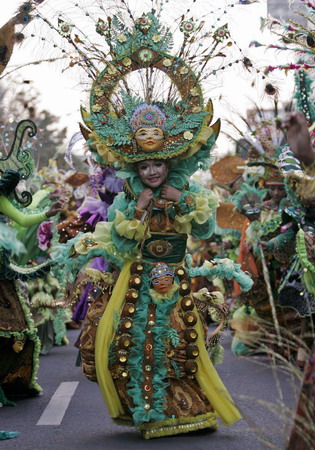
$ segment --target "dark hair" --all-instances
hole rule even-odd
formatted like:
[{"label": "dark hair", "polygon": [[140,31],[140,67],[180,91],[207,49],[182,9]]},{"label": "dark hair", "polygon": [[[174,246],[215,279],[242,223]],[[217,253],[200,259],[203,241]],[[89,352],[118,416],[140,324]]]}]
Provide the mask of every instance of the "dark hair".
[{"label": "dark hair", "polygon": [[8,171],[4,172],[0,180],[0,195],[8,196],[9,195],[14,191],[19,182],[21,177],[19,172],[14,170],[6,170]]}]

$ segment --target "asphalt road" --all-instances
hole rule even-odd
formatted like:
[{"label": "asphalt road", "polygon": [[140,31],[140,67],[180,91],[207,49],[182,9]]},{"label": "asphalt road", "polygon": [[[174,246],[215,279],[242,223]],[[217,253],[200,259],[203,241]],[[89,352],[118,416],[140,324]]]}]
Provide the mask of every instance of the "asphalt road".
[{"label": "asphalt road", "polygon": [[[19,437],[10,440],[0,441],[0,448],[24,450],[68,449],[148,450],[160,449],[203,450],[209,449],[224,450],[257,450],[269,448],[284,449],[289,425],[282,419],[289,416],[286,406],[293,414],[297,389],[292,380],[280,369],[274,370],[268,359],[262,356],[255,358],[251,357],[245,358],[236,357],[230,353],[230,335],[226,335],[223,342],[225,349],[225,359],[223,364],[217,367],[219,373],[242,412],[244,419],[229,427],[221,425],[218,431],[213,433],[193,433],[185,435],[147,440],[143,440],[133,428],[122,427],[113,423],[108,416],[98,386],[84,378],[79,367],[74,366],[78,350],[72,346],[79,331],[69,331],[70,346],[54,347],[49,355],[40,358],[39,383],[43,388],[43,394],[35,398],[18,399],[16,407],[0,407],[0,430],[20,431]],[[74,393],[60,425],[36,425],[61,382],[79,382]]]}]

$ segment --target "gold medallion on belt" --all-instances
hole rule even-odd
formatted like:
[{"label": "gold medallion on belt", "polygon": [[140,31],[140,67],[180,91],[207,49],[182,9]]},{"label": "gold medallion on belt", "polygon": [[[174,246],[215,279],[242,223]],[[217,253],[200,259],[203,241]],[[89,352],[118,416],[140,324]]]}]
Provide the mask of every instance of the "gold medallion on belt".
[{"label": "gold medallion on belt", "polygon": [[156,257],[161,257],[166,256],[172,253],[173,247],[171,243],[166,240],[159,239],[161,240],[154,240],[152,241],[146,246],[148,253]]}]

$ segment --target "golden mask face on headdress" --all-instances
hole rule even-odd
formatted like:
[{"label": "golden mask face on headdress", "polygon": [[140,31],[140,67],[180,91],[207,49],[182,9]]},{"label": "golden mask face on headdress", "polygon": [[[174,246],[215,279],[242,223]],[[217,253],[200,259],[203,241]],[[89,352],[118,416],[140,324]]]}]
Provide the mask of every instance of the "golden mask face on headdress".
[{"label": "golden mask face on headdress", "polygon": [[150,127],[146,128],[139,128],[135,133],[135,139],[139,147],[146,152],[155,152],[161,150],[164,144],[164,133],[162,129],[158,127]]}]

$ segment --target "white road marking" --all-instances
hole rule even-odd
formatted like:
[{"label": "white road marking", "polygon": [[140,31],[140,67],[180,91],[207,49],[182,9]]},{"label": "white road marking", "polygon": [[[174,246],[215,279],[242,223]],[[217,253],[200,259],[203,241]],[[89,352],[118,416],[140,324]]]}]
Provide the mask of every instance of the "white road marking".
[{"label": "white road marking", "polygon": [[43,412],[40,418],[37,423],[37,425],[60,425],[62,421],[70,402],[72,397],[74,394],[79,383],[78,380],[74,382],[62,382],[56,390],[47,406]]}]

